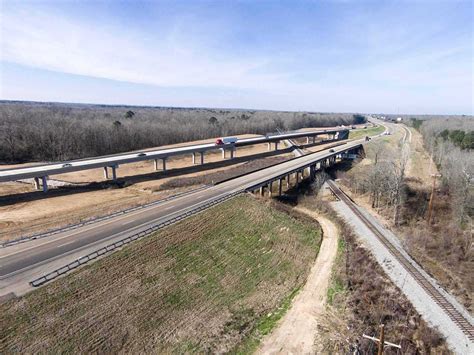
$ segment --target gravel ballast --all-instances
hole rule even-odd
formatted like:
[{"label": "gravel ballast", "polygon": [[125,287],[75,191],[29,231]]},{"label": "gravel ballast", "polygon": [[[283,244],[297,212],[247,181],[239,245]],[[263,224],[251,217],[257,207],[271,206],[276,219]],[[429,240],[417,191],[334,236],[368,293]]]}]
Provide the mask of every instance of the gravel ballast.
[{"label": "gravel ballast", "polygon": [[[377,238],[374,234],[351,210],[343,201],[338,201],[330,203],[334,210],[350,225],[354,228],[354,232],[363,243],[372,253],[377,261],[383,268],[392,281],[397,285],[410,301],[418,312],[428,323],[431,326],[438,329],[442,335],[446,337],[447,343],[454,352],[460,354],[474,354],[474,345],[442,309],[426,292],[421,286],[392,255]],[[429,276],[406,252],[402,247],[396,236],[391,232],[385,228],[371,215],[361,207],[357,206],[360,212],[386,236],[389,241],[399,249],[408,260],[419,269],[422,273],[451,303],[454,307],[460,311],[471,324],[473,324],[473,317],[456,300],[439,286],[434,279]]]}]

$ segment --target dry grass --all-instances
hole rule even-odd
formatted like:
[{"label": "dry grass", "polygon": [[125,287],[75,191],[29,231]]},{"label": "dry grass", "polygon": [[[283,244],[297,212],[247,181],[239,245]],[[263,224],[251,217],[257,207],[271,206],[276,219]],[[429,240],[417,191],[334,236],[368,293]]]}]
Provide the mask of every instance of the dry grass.
[{"label": "dry grass", "polygon": [[[402,354],[450,353],[444,340],[438,332],[430,328],[399,289],[392,283],[367,249],[363,248],[356,240],[351,228],[344,223],[326,204],[322,204],[314,197],[306,197],[301,203],[307,206],[325,213],[340,227],[341,235],[338,253],[328,293],[328,300],[329,306],[325,315],[321,320],[320,335],[318,340],[325,352],[338,353],[346,353],[357,346],[363,354],[370,354],[377,350],[372,341],[362,338],[361,334],[377,335],[379,324],[385,324],[387,341],[402,345]],[[395,349],[386,348],[385,354],[396,354]]]},{"label": "dry grass", "polygon": [[163,230],[153,236],[137,242],[110,256],[98,261],[23,297],[0,305],[0,353],[19,352],[159,352],[225,352],[234,350],[249,337],[258,338],[258,331],[269,313],[275,312],[290,295],[303,284],[317,253],[320,243],[320,229],[313,223],[309,224],[248,196],[240,196]]},{"label": "dry grass", "polygon": [[[424,148],[422,135],[412,129],[411,153],[405,183],[403,203],[401,207],[400,226],[393,226],[393,206],[387,204],[372,208],[370,201],[369,193],[357,190],[357,186],[354,182],[363,175],[374,161],[366,159],[348,172],[339,175],[344,178],[340,181],[345,185],[352,198],[376,215],[389,228],[400,238],[410,255],[449,292],[472,313],[474,294],[474,281],[472,275],[472,271],[474,267],[474,254],[473,235],[469,225],[463,226],[456,222],[453,206],[453,197],[448,188],[439,188],[435,195],[433,210],[433,223],[430,227],[427,223],[428,206],[431,190],[431,173],[437,172],[436,166],[429,161],[429,155]],[[400,131],[392,136],[387,137],[387,144],[393,144],[399,139]],[[372,151],[377,143],[370,143],[367,150],[369,157],[373,155]]]}]

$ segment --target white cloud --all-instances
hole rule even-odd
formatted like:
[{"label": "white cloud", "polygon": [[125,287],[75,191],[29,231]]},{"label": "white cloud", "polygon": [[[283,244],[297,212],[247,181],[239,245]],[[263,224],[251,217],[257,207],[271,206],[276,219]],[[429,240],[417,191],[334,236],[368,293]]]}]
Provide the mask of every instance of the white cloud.
[{"label": "white cloud", "polygon": [[115,27],[90,23],[78,23],[74,19],[63,15],[23,8],[12,9],[3,17],[2,26],[3,37],[2,44],[2,60],[44,69],[68,73],[130,82],[163,86],[239,87],[244,88],[258,88],[278,80],[280,76],[273,74],[254,74],[259,67],[264,66],[268,59],[256,57],[244,59],[225,56],[206,46],[206,38],[202,38],[185,36],[177,26],[162,34],[156,36],[152,34],[146,39],[142,33],[134,33],[127,30],[126,26]]},{"label": "white cloud", "polygon": [[[254,55],[250,49],[243,55],[222,50],[219,45],[232,30],[218,20],[206,26],[192,17],[178,18],[168,26],[136,29],[117,23],[90,21],[56,11],[27,5],[10,4],[4,7],[1,22],[1,60],[9,62],[64,73],[165,87],[225,88],[247,91],[238,97],[219,99],[233,107],[250,106],[283,109],[300,109],[334,111],[411,111],[424,112],[472,110],[472,72],[467,76],[464,54],[473,48],[462,39],[435,52],[430,46],[424,47],[417,44],[426,42],[426,36],[440,31],[441,26],[425,29],[423,24],[413,26],[408,30],[402,26],[395,28],[370,23],[371,17],[364,16],[354,19],[341,29],[341,42],[328,47],[300,48],[296,53],[282,46],[279,53],[270,53],[255,47]],[[342,63],[333,65],[328,58],[346,58]],[[212,97],[199,106],[213,106]],[[196,98],[182,99],[196,104]],[[201,101],[206,95],[196,95]],[[459,59],[445,59],[461,55]]]}]

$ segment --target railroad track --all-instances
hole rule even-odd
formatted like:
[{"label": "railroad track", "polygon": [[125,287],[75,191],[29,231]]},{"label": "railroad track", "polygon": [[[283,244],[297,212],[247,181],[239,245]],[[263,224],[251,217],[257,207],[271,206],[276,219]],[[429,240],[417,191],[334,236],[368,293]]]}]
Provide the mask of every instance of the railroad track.
[{"label": "railroad track", "polygon": [[461,312],[457,310],[449,300],[422,274],[394,245],[367,219],[356,207],[353,201],[332,181],[328,181],[328,184],[333,193],[349,207],[374,234],[381,243],[385,246],[398,262],[400,262],[407,271],[428,294],[443,310],[456,325],[461,329],[463,333],[467,335],[470,341],[474,341],[474,326],[464,316]]}]

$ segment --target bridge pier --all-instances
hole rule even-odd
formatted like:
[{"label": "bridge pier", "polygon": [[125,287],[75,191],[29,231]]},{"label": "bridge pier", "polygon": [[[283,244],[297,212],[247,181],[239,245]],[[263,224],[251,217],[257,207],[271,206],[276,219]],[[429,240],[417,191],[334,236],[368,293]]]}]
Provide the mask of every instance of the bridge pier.
[{"label": "bridge pier", "polygon": [[[154,170],[157,171],[159,170],[159,162],[158,164],[159,159],[154,159]],[[166,171],[166,159],[168,158],[163,158],[161,159],[162,161],[162,170],[165,171]]]},{"label": "bridge pier", "polygon": [[193,152],[192,155],[192,164],[195,165],[196,165],[196,154],[199,154],[200,156],[200,165],[203,165],[204,163],[204,152]]},{"label": "bridge pier", "polygon": [[290,176],[292,175],[288,174],[286,177],[286,186],[288,190],[290,187]]},{"label": "bridge pier", "polygon": [[268,197],[272,197],[272,192],[273,182],[269,182],[268,187]]},{"label": "bridge pier", "polygon": [[[110,166],[111,170],[112,170],[112,180],[115,181],[117,177],[116,172],[116,167],[117,169],[118,165],[113,165],[115,166]],[[108,169],[109,167],[104,167],[104,178],[107,180],[109,180],[109,176]]]},{"label": "bridge pier", "polygon": [[[235,148],[233,146],[230,150],[229,148],[230,154],[230,159],[233,159],[234,157],[234,152]],[[221,148],[222,150],[222,159],[226,159],[226,153],[225,155],[226,150],[225,148]]]},{"label": "bridge pier", "polygon": [[267,150],[270,151],[271,149],[271,142],[268,142],[267,145]]},{"label": "bridge pier", "polygon": [[315,144],[316,142],[316,136],[313,136],[312,139],[312,143]]},{"label": "bridge pier", "polygon": [[38,177],[34,177],[34,185],[36,190],[39,190],[40,188],[39,178]]},{"label": "bridge pier", "polygon": [[47,176],[43,176],[42,178],[41,176],[42,182],[42,186],[43,192],[47,192],[48,191]]},{"label": "bridge pier", "polygon": [[282,178],[278,179],[278,196],[281,196],[282,194]]},{"label": "bridge pier", "polygon": [[308,135],[306,138],[306,144],[309,144],[310,142],[310,138]]},{"label": "bridge pier", "polygon": [[264,196],[264,186],[261,186],[260,189],[260,196]]},{"label": "bridge pier", "polygon": [[279,142],[275,142],[275,151],[279,150],[278,149],[278,146]]},{"label": "bridge pier", "polygon": [[296,185],[294,186],[298,186],[299,182],[299,171],[296,171]]}]

